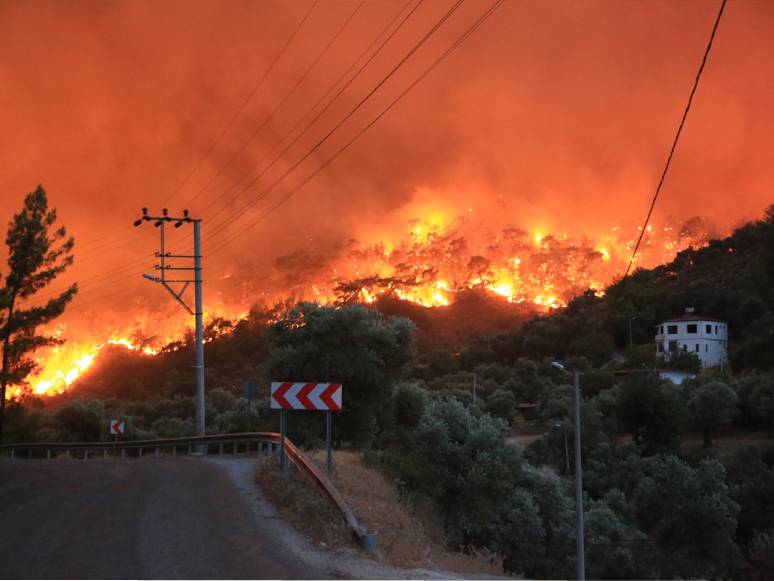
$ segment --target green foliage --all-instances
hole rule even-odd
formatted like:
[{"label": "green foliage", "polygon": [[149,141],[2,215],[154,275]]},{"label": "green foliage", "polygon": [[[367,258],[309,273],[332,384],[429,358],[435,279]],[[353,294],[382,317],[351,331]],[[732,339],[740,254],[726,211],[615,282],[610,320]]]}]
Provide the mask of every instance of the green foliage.
[{"label": "green foliage", "polygon": [[8,271],[5,277],[5,283],[0,289],[0,335],[2,358],[0,369],[0,442],[3,437],[3,417],[6,404],[6,394],[9,384],[26,388],[26,378],[39,367],[31,356],[37,349],[59,343],[58,339],[38,333],[38,328],[60,316],[77,291],[77,286],[73,284],[67,290],[49,299],[40,306],[23,308],[24,302],[53,281],[72,264],[73,238],[68,237],[64,227],[55,228],[57,216],[55,209],[49,209],[46,192],[41,185],[35,191],[26,195],[22,210],[14,216],[9,225],[6,238],[8,249]]},{"label": "green foliage", "polygon": [[635,442],[643,447],[646,454],[676,450],[679,445],[679,439],[685,424],[685,415],[684,406],[675,387],[660,380],[655,376],[635,376],[622,384],[617,406],[617,415],[621,429],[631,433]]},{"label": "green foliage", "polygon": [[340,383],[344,386],[343,411],[337,425],[339,439],[363,446],[369,444],[378,431],[377,418],[379,413],[388,403],[394,384],[412,355],[412,325],[408,320],[395,318],[385,319],[377,312],[360,306],[324,307],[311,304],[300,304],[282,317],[274,326],[269,371],[272,380],[299,381],[327,381]]},{"label": "green foliage", "polygon": [[658,368],[679,371],[683,371],[689,373],[698,374],[702,369],[702,364],[700,359],[695,353],[684,351],[674,353],[667,359],[658,358],[656,361]]},{"label": "green foliage", "polygon": [[712,435],[721,427],[730,424],[737,412],[738,397],[735,391],[727,385],[718,381],[714,381],[698,386],[691,394],[687,404],[691,422],[704,433],[704,447],[710,447]]},{"label": "green foliage", "polygon": [[695,470],[674,456],[660,455],[642,459],[642,477],[637,483],[631,495],[637,526],[654,539],[661,555],[661,575],[668,577],[717,577],[726,575],[740,566],[741,556],[733,538],[739,507],[732,498],[725,480],[725,470],[718,460],[704,460]]},{"label": "green foliage", "polygon": [[654,573],[657,569],[655,547],[649,537],[627,522],[626,518],[611,507],[607,502],[599,501],[592,504],[585,514],[585,528],[587,575],[590,579],[626,579],[655,577]]},{"label": "green foliage", "polygon": [[753,446],[741,446],[723,460],[726,470],[729,487],[733,498],[741,507],[738,519],[737,537],[742,545],[748,544],[756,534],[772,526],[774,522],[774,469],[764,463],[759,449]]},{"label": "green foliage", "polygon": [[102,441],[106,440],[107,422],[110,418],[105,418],[105,405],[98,401],[74,401],[66,404],[54,412],[54,419],[62,441],[88,442],[93,441]]},{"label": "green foliage", "polygon": [[771,572],[774,568],[774,528],[757,532],[751,542],[748,551],[748,564],[744,571],[746,579],[765,580],[770,578]]},{"label": "green foliage", "polygon": [[768,376],[760,381],[754,386],[749,395],[749,404],[752,417],[760,421],[766,426],[770,437],[774,432],[774,378]]},{"label": "green foliage", "polygon": [[585,459],[584,480],[584,488],[592,498],[599,499],[606,497],[611,491],[618,491],[628,495],[644,475],[644,468],[640,448],[632,444],[617,446],[609,444],[602,444],[591,452]]},{"label": "green foliage", "polygon": [[392,407],[394,415],[394,423],[397,428],[402,429],[413,429],[417,427],[424,413],[427,399],[427,392],[415,383],[401,383],[397,387],[393,395],[393,403]]},{"label": "green foliage", "polygon": [[504,504],[504,511],[496,527],[495,533],[497,553],[503,556],[504,566],[508,571],[535,571],[541,564],[545,557],[546,530],[540,514],[540,508],[533,495],[523,488],[515,488],[508,499]]},{"label": "green foliage", "polygon": [[502,389],[498,389],[487,398],[485,408],[486,412],[505,421],[510,424],[516,414],[516,399],[512,392]]},{"label": "green foliage", "polygon": [[569,354],[585,357],[595,366],[600,366],[611,360],[615,350],[615,345],[611,336],[604,332],[592,330],[591,332],[579,336],[573,340],[569,346]]}]

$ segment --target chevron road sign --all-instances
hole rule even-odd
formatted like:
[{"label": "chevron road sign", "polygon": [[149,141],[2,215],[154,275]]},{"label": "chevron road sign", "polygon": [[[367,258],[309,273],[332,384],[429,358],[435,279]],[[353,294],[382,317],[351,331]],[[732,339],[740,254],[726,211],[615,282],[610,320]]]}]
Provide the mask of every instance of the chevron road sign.
[{"label": "chevron road sign", "polygon": [[125,431],[125,419],[112,419],[109,424],[110,428],[110,433],[113,435],[123,435]]},{"label": "chevron road sign", "polygon": [[335,383],[271,382],[271,408],[283,410],[308,410],[331,411],[340,411],[342,406],[342,385]]}]

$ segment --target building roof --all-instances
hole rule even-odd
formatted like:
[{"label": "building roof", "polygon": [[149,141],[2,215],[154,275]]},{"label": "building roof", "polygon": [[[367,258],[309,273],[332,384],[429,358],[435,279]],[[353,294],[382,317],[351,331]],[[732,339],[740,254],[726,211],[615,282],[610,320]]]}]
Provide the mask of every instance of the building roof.
[{"label": "building roof", "polygon": [[684,314],[683,316],[667,319],[663,321],[664,323],[673,322],[679,322],[694,321],[698,322],[705,321],[709,321],[721,323],[726,323],[725,321],[717,318],[700,316],[691,314]]}]

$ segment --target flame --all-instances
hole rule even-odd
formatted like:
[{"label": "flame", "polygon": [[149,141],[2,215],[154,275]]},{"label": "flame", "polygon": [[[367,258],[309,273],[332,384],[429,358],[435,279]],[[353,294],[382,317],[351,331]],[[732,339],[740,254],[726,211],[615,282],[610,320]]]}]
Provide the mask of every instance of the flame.
[{"label": "flame", "polygon": [[[305,275],[295,288],[282,279],[263,293],[264,299],[278,304],[289,297],[326,304],[353,302],[371,304],[388,295],[426,307],[444,307],[453,303],[458,293],[473,289],[483,290],[514,304],[521,304],[541,313],[565,307],[571,299],[584,291],[592,290],[596,296],[604,296],[604,287],[622,274],[641,229],[628,231],[617,224],[597,234],[549,234],[545,225],[526,229],[507,228],[494,233],[470,222],[470,210],[455,221],[436,208],[429,211],[427,220],[410,220],[402,235],[369,243],[354,243],[331,263]],[[150,357],[157,355],[165,346],[184,337],[190,326],[190,318],[181,316],[161,321],[145,322],[145,328],[163,328],[163,335],[147,339],[129,329],[112,329],[101,336],[71,339],[66,328],[56,328],[54,335],[69,341],[40,353],[37,360],[42,371],[28,381],[34,394],[61,394],[86,372],[106,347],[119,347]],[[709,237],[695,226],[675,228],[667,224],[660,227],[648,226],[634,266],[652,266],[669,261],[682,249],[707,245]],[[233,321],[245,318],[248,312],[244,306],[229,308],[216,304],[205,318],[211,322],[220,317]],[[228,326],[214,326],[206,341],[230,330]],[[22,390],[16,389],[10,395],[20,395]],[[142,321],[145,315],[137,314],[136,318]]]}]

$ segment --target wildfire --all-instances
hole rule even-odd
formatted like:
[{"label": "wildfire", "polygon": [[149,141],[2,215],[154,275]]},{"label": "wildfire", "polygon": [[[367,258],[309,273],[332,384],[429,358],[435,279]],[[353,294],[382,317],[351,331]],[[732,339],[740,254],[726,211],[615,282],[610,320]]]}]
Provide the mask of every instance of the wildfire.
[{"label": "wildfire", "polygon": [[[470,212],[453,223],[443,217],[432,216],[426,221],[412,219],[403,235],[394,240],[369,244],[353,243],[333,262],[305,272],[295,287],[287,283],[290,272],[280,281],[268,281],[266,296],[278,303],[290,296],[297,300],[309,300],[324,304],[351,302],[370,304],[387,295],[427,307],[443,307],[451,304],[458,293],[472,289],[488,291],[514,304],[523,304],[541,312],[563,307],[575,296],[590,289],[598,296],[604,296],[604,287],[623,271],[640,230],[626,231],[617,225],[599,234],[555,235],[546,233],[546,228],[534,229],[506,228],[499,232],[490,232],[467,221]],[[90,367],[104,348],[119,347],[150,357],[189,332],[190,320],[181,316],[159,326],[164,328],[163,336],[145,340],[130,331],[112,331],[98,339],[74,340],[61,328],[55,334],[69,341],[41,353],[37,359],[42,371],[29,382],[34,394],[61,394]],[[694,219],[681,228],[670,226],[647,227],[636,265],[648,267],[669,261],[682,249],[707,245],[707,226]],[[232,321],[246,317],[245,309],[228,310],[216,305],[208,317],[211,322],[223,318]],[[228,331],[230,326],[214,324],[206,341]]]},{"label": "wildfire", "polygon": [[[640,231],[625,232],[619,225],[596,235],[587,233],[571,236],[564,232],[559,235],[546,234],[544,228],[527,230],[510,227],[494,233],[473,225],[463,216],[455,223],[411,221],[404,236],[398,242],[353,245],[334,264],[313,273],[306,272],[303,284],[291,290],[294,297],[324,303],[353,302],[374,303],[381,296],[389,295],[428,307],[446,306],[453,302],[457,293],[471,289],[480,289],[491,292],[513,303],[527,303],[542,311],[561,308],[577,295],[590,289],[598,296],[604,295],[604,288],[623,272]],[[707,227],[694,219],[681,228],[647,226],[635,265],[649,267],[671,260],[681,250],[708,244]],[[316,290],[313,297],[306,291],[311,285]]]},{"label": "wildfire", "polygon": [[[126,337],[113,336],[103,342],[92,343],[68,342],[41,353],[37,361],[41,368],[41,372],[30,380],[30,386],[32,393],[39,395],[46,394],[50,395],[62,393],[86,371],[94,362],[100,352],[108,346],[117,346],[149,356],[157,354],[158,350],[148,345],[139,345]],[[60,335],[64,332],[59,330]]]}]

